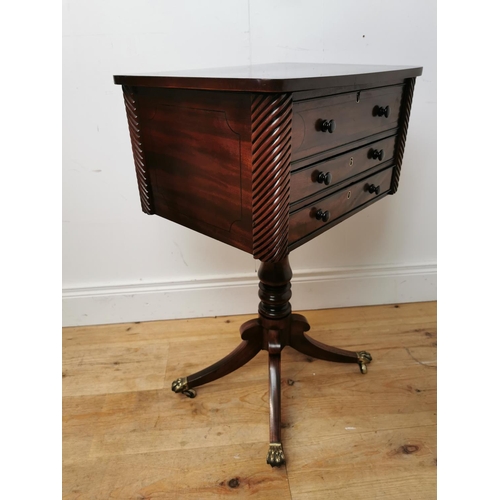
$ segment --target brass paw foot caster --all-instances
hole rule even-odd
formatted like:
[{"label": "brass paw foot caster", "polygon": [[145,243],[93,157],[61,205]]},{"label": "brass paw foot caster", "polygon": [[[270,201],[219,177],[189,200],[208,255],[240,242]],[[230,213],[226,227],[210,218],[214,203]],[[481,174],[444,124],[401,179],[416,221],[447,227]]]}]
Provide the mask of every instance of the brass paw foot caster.
[{"label": "brass paw foot caster", "polygon": [[285,464],[285,458],[283,450],[281,443],[270,443],[269,450],[267,456],[267,463],[273,467],[277,466],[278,467]]},{"label": "brass paw foot caster", "polygon": [[366,374],[367,372],[367,364],[368,364],[372,361],[372,357],[369,352],[363,351],[361,351],[356,353],[358,357],[358,364],[360,368],[360,370],[362,374]]},{"label": "brass paw foot caster", "polygon": [[197,394],[195,390],[193,389],[189,389],[188,385],[187,378],[183,377],[185,378],[179,378],[173,381],[172,384],[172,390],[176,393],[181,393],[185,395],[190,398],[194,398]]}]

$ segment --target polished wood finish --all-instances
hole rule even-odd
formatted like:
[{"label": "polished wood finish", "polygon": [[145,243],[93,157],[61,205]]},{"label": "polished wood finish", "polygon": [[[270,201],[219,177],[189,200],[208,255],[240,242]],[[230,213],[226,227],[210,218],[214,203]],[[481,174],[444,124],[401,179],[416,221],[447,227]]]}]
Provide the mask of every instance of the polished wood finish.
[{"label": "polished wood finish", "polygon": [[[416,74],[420,74],[421,68],[380,68],[338,65],[265,65],[221,71],[216,79],[210,71],[186,76],[173,75],[114,77],[123,87],[142,208],[146,214],[156,214],[247,252],[263,262],[276,262],[307,239],[290,237],[290,214],[326,195],[395,164],[390,194],[394,193],[398,185]],[[336,218],[336,224],[357,212],[346,205],[344,213]],[[325,168],[329,171],[329,182],[320,184],[316,181]],[[289,92],[270,92],[274,88],[290,88]],[[385,150],[383,158],[371,153]],[[199,88],[192,88],[197,81]]]},{"label": "polished wood finish", "polygon": [[[258,275],[260,281],[259,286],[259,297],[261,300],[258,307],[259,315],[263,318],[273,320],[280,320],[288,317],[291,312],[291,306],[289,302],[291,295],[291,280],[293,275],[289,262],[288,255],[280,261],[276,263],[262,262],[259,268]],[[282,325],[278,326],[283,330]]]},{"label": "polished wood finish", "polygon": [[[355,149],[291,173],[291,186],[290,201],[291,205],[317,193],[323,194],[335,188],[338,183],[370,170],[371,169],[380,167],[382,162],[388,166],[394,155],[395,141],[397,137],[393,136],[388,138],[370,143],[363,147]],[[322,172],[330,174],[330,179],[328,185],[324,182],[319,182],[319,176]],[[384,155],[382,160],[373,158],[373,150],[384,151]]]},{"label": "polished wood finish", "polygon": [[187,377],[187,381],[189,388],[194,388],[216,380],[225,376],[241,367],[254,358],[257,353],[262,349],[262,336],[260,327],[253,326],[249,327],[255,330],[252,335],[249,335],[248,340],[244,340],[228,355],[212,365]]},{"label": "polished wood finish", "polygon": [[137,106],[137,101],[133,89],[127,86],[123,86],[123,92],[133,154],[140,197],[142,210],[148,214],[153,214],[154,210],[152,190],[152,183],[150,177],[150,170],[146,169],[144,155],[144,151],[141,138],[141,129],[139,121]]},{"label": "polished wood finish", "polygon": [[252,232],[252,207],[251,140],[248,116],[250,97],[245,94],[177,90],[145,89],[136,89],[136,99],[142,131],[142,150],[151,182],[151,190],[156,214],[251,253],[253,245]]},{"label": "polished wood finish", "polygon": [[[242,108],[240,96],[213,93],[184,96],[181,91],[174,91],[167,95],[150,99],[146,95],[140,103],[144,105],[143,114],[151,114],[147,122],[148,132],[145,136],[146,160],[152,167],[152,174],[155,178],[154,195],[159,212],[168,214],[171,207],[175,207],[175,213],[181,214],[187,219],[216,227],[219,231],[230,232],[242,224],[243,213],[247,208],[242,202],[243,194],[242,185],[247,180],[242,178],[246,169],[242,167],[241,136],[244,132],[244,118],[237,115]],[[221,190],[233,192],[234,196],[217,196]],[[241,229],[240,236],[245,236],[247,232]]]},{"label": "polished wood finish", "polygon": [[273,63],[271,64],[253,65],[225,68],[220,68],[193,70],[188,70],[136,75],[115,75],[114,80],[115,84],[139,87],[160,88],[176,88],[199,90],[222,90],[231,92],[287,93],[292,92],[353,86],[378,86],[394,81],[420,76],[422,72],[422,67],[370,65],[342,64],[290,63]]},{"label": "polished wood finish", "polygon": [[252,96],[251,114],[252,148],[252,163],[253,253],[254,257],[266,262],[275,262],[283,258],[288,253],[288,219],[290,192],[291,127],[292,121],[292,100],[290,94],[261,94]]},{"label": "polished wood finish", "polygon": [[[375,134],[367,138],[363,138],[337,147],[333,150],[329,150],[323,151],[309,157],[296,160],[291,163],[291,170],[292,172],[317,163],[323,161],[327,160],[344,153],[353,151],[373,142],[384,139],[397,134],[398,128],[396,127],[387,131]],[[350,177],[346,177],[345,181],[351,178]]]},{"label": "polished wood finish", "polygon": [[[366,203],[375,201],[377,197],[382,196],[388,193],[391,186],[392,172],[392,168],[388,168],[350,186],[342,189],[307,206],[290,215],[290,229],[289,238],[292,243],[300,240],[309,234],[319,230],[326,230],[337,224],[338,219],[342,219],[352,211],[361,207]],[[327,211],[331,214],[328,221],[318,220],[316,214],[318,210]],[[372,184],[380,188],[379,193],[370,192],[369,188]]]},{"label": "polished wood finish", "polygon": [[347,363],[358,362],[358,357],[355,352],[337,348],[322,343],[315,340],[304,333],[306,330],[299,329],[295,329],[291,338],[291,347],[304,354],[311,357],[328,361]]},{"label": "polished wood finish", "polygon": [[132,76],[115,76],[115,83],[122,84],[142,208],[145,213],[158,215],[245,251],[261,261],[259,272],[259,317],[243,324],[240,330],[242,342],[229,354],[206,368],[173,381],[172,390],[192,398],[196,396],[195,388],[229,375],[255,357],[260,350],[268,350],[270,439],[267,463],[274,467],[285,464],[281,435],[281,352],[288,345],[308,356],[330,361],[358,364],[363,375],[372,358],[366,351],[351,351],[324,344],[308,336],[309,324],[303,316],[292,313],[290,302],[292,272],[288,259],[289,252],[356,213],[397,190],[398,186],[416,76],[422,73],[420,68],[293,64],[289,65],[267,65],[188,73]]},{"label": "polished wood finish", "polygon": [[311,328],[305,317],[292,313],[290,302],[292,270],[287,256],[278,262],[262,262],[259,271],[259,296],[261,300],[259,307],[259,317],[246,322],[240,328],[242,342],[234,351],[218,362],[194,374],[173,380],[172,387],[173,392],[183,393],[190,397],[195,397],[194,388],[218,379],[236,370],[248,362],[262,349],[268,351],[270,427],[269,426],[270,446],[266,462],[274,467],[285,464],[285,457],[281,440],[281,351],[287,346],[291,346],[304,354],[326,360],[347,363],[357,363],[367,369],[362,362],[370,363],[372,357],[364,358],[359,353],[328,346],[316,341],[305,334]]},{"label": "polished wood finish", "polygon": [[375,359],[367,376],[361,376],[348,364],[331,364],[285,347],[281,354],[281,438],[286,450],[287,467],[271,468],[263,460],[268,448],[268,353],[263,351],[240,370],[199,389],[197,398],[173,397],[169,382],[179,374],[202,369],[208,360],[221,358],[239,337],[235,326],[250,320],[250,315],[65,328],[62,333],[62,499],[67,500],[124,499],[215,499],[236,497],[246,499],[351,499],[428,500],[436,497],[437,448],[436,437],[437,388],[436,383],[436,302],[343,308],[302,312],[307,315],[318,341],[356,351],[369,344]]},{"label": "polished wood finish", "polygon": [[[392,129],[397,126],[403,90],[403,85],[399,85],[365,90],[297,102],[294,106],[293,120],[292,161],[296,160],[329,150],[341,145]],[[334,120],[335,127],[332,133],[326,132],[321,129],[321,125],[324,120]],[[380,116],[375,112],[380,106],[389,107],[391,111],[388,117]]]},{"label": "polished wood finish", "polygon": [[280,339],[279,330],[269,330],[269,339],[267,349],[269,353],[269,404],[270,408],[269,417],[270,423],[269,442],[278,444],[281,443],[281,352],[284,346],[281,345]]},{"label": "polished wood finish", "polygon": [[396,158],[396,164],[391,185],[391,194],[395,194],[398,188],[406,139],[408,130],[411,106],[412,103],[415,85],[415,78],[409,78],[404,90],[403,101],[402,107],[400,115],[398,140]]}]

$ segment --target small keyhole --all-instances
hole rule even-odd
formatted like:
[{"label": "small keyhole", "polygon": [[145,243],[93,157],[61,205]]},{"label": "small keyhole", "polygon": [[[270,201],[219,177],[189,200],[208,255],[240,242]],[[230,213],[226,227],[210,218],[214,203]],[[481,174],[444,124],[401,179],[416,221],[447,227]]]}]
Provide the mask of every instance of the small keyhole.
[{"label": "small keyhole", "polygon": [[349,164],[349,166],[352,166],[353,164],[353,157],[350,157]]},{"label": "small keyhole", "polygon": [[358,92],[357,93],[356,98],[356,102],[359,103],[360,101],[360,94],[362,93]]},{"label": "small keyhole", "polygon": [[350,199],[351,195],[351,191],[348,191],[347,195],[347,199]]}]

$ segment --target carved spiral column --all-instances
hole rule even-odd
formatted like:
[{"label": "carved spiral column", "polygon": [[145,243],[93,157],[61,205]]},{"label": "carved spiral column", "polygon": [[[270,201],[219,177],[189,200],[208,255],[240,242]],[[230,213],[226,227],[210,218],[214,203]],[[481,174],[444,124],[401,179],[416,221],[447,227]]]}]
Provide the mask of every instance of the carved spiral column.
[{"label": "carved spiral column", "polygon": [[390,193],[394,194],[398,188],[405,146],[409,123],[411,105],[413,98],[415,83],[415,78],[407,79],[403,94],[403,99],[400,112],[399,125],[399,140],[396,149],[396,154],[395,159],[396,165],[393,171],[393,175],[391,183],[391,189]]},{"label": "carved spiral column", "polygon": [[134,160],[140,196],[141,204],[143,212],[150,214],[154,214],[153,202],[149,179],[147,177],[140,135],[140,131],[136,100],[132,88],[126,86],[122,86],[125,104],[130,135]]},{"label": "carved spiral column", "polygon": [[290,188],[291,131],[292,117],[292,99],[290,94],[256,94],[252,96],[251,113],[252,173],[253,247],[253,254],[255,258],[265,262],[277,262],[286,255],[288,244],[288,219]]}]

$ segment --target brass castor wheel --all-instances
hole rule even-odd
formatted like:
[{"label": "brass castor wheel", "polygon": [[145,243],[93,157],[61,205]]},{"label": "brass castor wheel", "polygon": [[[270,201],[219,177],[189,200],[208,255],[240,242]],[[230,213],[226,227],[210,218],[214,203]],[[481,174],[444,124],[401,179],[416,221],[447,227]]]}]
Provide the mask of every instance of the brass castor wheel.
[{"label": "brass castor wheel", "polygon": [[176,393],[181,393],[185,395],[190,398],[192,398],[196,397],[197,392],[193,389],[190,389],[188,386],[187,378],[183,377],[185,378],[179,378],[173,381],[172,384],[172,391]]},{"label": "brass castor wheel", "polygon": [[364,351],[362,351],[357,353],[358,357],[358,363],[360,370],[362,374],[366,374],[367,372],[367,365],[372,361],[372,357],[369,352]]},{"label": "brass castor wheel", "polygon": [[285,458],[282,445],[281,443],[270,443],[269,450],[267,456],[267,463],[273,467],[279,467],[285,464]]}]

